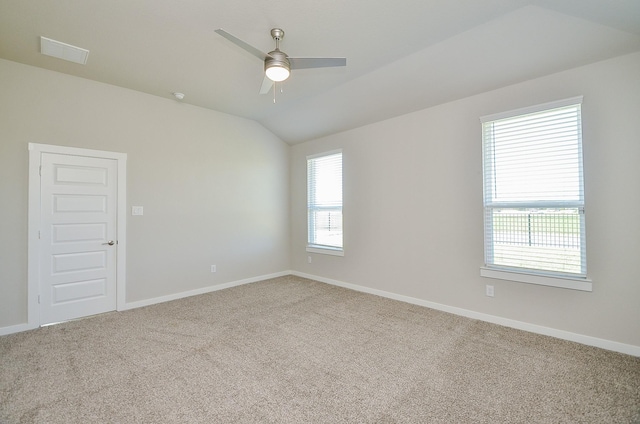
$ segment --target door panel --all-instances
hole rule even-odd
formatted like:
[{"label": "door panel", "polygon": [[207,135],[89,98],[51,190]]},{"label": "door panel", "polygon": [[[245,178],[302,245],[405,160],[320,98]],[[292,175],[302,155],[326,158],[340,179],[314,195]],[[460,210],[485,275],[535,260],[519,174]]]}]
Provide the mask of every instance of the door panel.
[{"label": "door panel", "polygon": [[90,224],[52,224],[52,242],[55,244],[80,242],[99,241],[101,242],[106,239],[106,223],[94,223]]},{"label": "door panel", "polygon": [[55,285],[53,285],[53,303],[57,305],[65,302],[86,300],[94,298],[104,297],[106,294],[106,279],[99,279],[97,280],[90,280],[78,282]]},{"label": "door panel", "polygon": [[53,200],[53,213],[84,213],[93,212],[106,213],[106,206],[107,200],[106,196],[76,195],[54,195]]},{"label": "door panel", "polygon": [[52,275],[84,272],[96,270],[101,271],[105,271],[107,266],[106,261],[106,252],[95,251],[93,252],[80,252],[64,254],[54,254],[51,256],[52,260]]},{"label": "door panel", "polygon": [[114,310],[116,306],[116,265],[117,243],[109,246],[108,242],[116,238],[117,160],[47,153],[41,155],[41,199],[40,300],[41,324],[57,322]]},{"label": "door panel", "polygon": [[88,185],[92,184],[101,186],[105,186],[107,183],[107,174],[105,169],[90,168],[86,167],[70,166],[55,166],[54,171],[55,172],[54,177],[57,184],[64,184],[64,183]]}]

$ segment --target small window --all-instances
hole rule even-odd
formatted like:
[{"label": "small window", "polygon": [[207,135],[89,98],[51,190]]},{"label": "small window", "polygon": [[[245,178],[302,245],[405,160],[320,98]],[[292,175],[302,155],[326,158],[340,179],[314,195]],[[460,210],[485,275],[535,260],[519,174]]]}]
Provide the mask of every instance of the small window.
[{"label": "small window", "polygon": [[307,251],[339,255],[343,255],[342,184],[342,152],[338,151],[315,156],[307,157],[308,223],[308,240]]},{"label": "small window", "polygon": [[582,154],[581,108],[582,97],[482,118],[483,142],[485,254],[485,267],[492,269],[563,278],[586,278],[585,217]]}]

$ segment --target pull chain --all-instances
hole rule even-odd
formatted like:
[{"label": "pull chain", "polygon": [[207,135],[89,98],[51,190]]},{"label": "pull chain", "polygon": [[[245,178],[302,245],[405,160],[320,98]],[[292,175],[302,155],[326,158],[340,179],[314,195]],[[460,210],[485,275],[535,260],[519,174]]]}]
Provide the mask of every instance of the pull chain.
[{"label": "pull chain", "polygon": [[[276,96],[277,86],[277,82],[274,82],[273,85],[273,102],[275,105],[276,101]],[[280,87],[280,92],[282,95],[283,91],[283,84],[281,84]]]}]

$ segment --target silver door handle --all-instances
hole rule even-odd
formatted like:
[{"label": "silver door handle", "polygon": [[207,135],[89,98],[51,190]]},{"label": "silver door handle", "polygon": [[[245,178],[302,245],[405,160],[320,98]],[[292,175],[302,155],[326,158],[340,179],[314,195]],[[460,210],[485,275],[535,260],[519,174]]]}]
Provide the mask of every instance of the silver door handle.
[{"label": "silver door handle", "polygon": [[111,246],[115,244],[115,241],[111,240],[106,243],[102,243],[102,245],[109,245]]}]

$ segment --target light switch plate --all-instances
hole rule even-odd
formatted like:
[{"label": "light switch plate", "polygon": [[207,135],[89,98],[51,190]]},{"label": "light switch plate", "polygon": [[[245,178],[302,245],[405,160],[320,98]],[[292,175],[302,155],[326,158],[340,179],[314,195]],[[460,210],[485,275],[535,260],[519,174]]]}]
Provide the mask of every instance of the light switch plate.
[{"label": "light switch plate", "polygon": [[141,206],[132,206],[132,215],[137,216],[142,216],[143,214],[143,207]]}]

